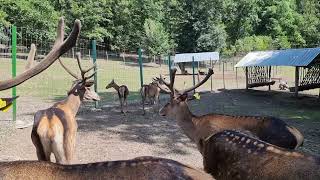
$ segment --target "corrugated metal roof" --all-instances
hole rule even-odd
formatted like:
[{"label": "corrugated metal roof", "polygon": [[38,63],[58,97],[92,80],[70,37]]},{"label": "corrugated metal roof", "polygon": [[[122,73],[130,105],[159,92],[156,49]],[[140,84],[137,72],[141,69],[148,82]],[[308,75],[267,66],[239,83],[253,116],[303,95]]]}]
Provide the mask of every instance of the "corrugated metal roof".
[{"label": "corrugated metal roof", "polygon": [[317,57],[320,52],[320,48],[306,48],[302,49],[291,49],[283,50],[267,51],[263,51],[251,52],[249,53],[236,64],[235,67],[259,66],[307,66]]},{"label": "corrugated metal roof", "polygon": [[192,62],[192,57],[194,57],[194,61],[202,61],[215,60],[219,60],[219,53],[217,52],[203,52],[201,53],[190,53],[176,54],[174,60],[175,63],[184,62]]}]

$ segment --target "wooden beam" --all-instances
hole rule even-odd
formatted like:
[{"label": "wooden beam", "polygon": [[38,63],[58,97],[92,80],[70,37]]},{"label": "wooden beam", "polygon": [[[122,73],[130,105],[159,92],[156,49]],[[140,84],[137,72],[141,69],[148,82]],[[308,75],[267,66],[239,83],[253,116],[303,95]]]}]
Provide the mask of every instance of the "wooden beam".
[{"label": "wooden beam", "polygon": [[[268,80],[270,83],[271,79],[271,66],[269,66],[268,71]],[[271,84],[269,84],[269,89],[267,90],[271,91]]]},{"label": "wooden beam", "polygon": [[298,92],[299,80],[299,67],[296,67],[295,72],[295,97],[298,97],[298,94],[299,90]]}]

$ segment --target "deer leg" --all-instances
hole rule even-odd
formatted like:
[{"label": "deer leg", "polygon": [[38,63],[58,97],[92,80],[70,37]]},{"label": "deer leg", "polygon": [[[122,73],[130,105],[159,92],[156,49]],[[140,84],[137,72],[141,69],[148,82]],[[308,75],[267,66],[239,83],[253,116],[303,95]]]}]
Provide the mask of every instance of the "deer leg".
[{"label": "deer leg", "polygon": [[123,98],[120,98],[120,103],[121,109],[121,113],[124,113],[123,108]]},{"label": "deer leg", "polygon": [[38,160],[42,161],[46,161],[46,158],[44,150],[42,146],[40,138],[35,129],[33,129],[31,134],[31,138],[34,145],[35,146]]},{"label": "deer leg", "polygon": [[63,132],[59,132],[61,133],[56,133],[56,134],[52,143],[52,150],[55,156],[56,162],[59,164],[65,164],[66,160],[63,146]]},{"label": "deer leg", "polygon": [[75,130],[69,130],[65,131],[64,139],[63,144],[64,153],[65,157],[66,164],[71,164],[71,160],[73,159],[73,157],[75,146],[76,130],[77,132],[76,128]]},{"label": "deer leg", "polygon": [[41,137],[43,138],[40,138],[43,149],[43,150],[45,157],[45,161],[49,161],[50,163],[50,156],[52,151],[51,150],[51,141],[50,139],[46,137]]}]

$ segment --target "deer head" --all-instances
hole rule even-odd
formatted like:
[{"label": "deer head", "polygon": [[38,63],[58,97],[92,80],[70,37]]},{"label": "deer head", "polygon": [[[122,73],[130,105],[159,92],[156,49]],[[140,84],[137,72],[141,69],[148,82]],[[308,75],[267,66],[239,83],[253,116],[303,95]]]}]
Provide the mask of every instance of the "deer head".
[{"label": "deer head", "polygon": [[166,82],[162,77],[158,78],[157,79],[170,89],[168,90],[159,85],[158,87],[162,90],[165,91],[170,94],[170,102],[167,103],[164,107],[160,109],[159,114],[162,116],[167,116],[171,118],[175,118],[178,115],[182,113],[187,113],[183,111],[188,107],[187,103],[188,95],[187,93],[194,90],[199,87],[206,82],[213,73],[213,70],[210,68],[207,75],[206,76],[203,80],[194,86],[184,90],[178,90],[174,88],[174,84],[175,76],[177,69],[173,68],[175,69],[170,70],[171,77],[170,79],[170,83]]},{"label": "deer head", "polygon": [[[4,81],[0,81],[0,91],[4,90],[9,89],[20,84],[33,77],[40,73],[46,69],[52,64],[62,55],[73,47],[76,43],[76,41],[80,32],[81,25],[79,20],[75,20],[74,26],[71,33],[68,38],[67,37],[64,41],[64,19],[60,18],[57,30],[57,37],[54,45],[52,49],[43,60],[35,66],[31,68],[28,69],[22,73],[15,77]],[[31,50],[30,52],[30,53],[34,50]]]},{"label": "deer head", "polygon": [[92,101],[91,100],[95,101],[99,101],[100,99],[99,95],[94,91],[89,88],[94,84],[94,80],[89,80],[94,76],[96,72],[93,73],[89,76],[84,75],[96,67],[94,65],[88,69],[84,70],[83,69],[81,65],[81,54],[79,53],[77,53],[77,62],[81,73],[81,77],[80,77],[74,73],[63,64],[60,58],[59,57],[59,61],[61,65],[70,75],[76,79],[73,83],[72,87],[71,88],[68,93],[68,95],[80,96],[80,100]]},{"label": "deer head", "polygon": [[112,81],[106,86],[106,90],[107,89],[114,87],[115,83],[116,84],[113,78]]}]

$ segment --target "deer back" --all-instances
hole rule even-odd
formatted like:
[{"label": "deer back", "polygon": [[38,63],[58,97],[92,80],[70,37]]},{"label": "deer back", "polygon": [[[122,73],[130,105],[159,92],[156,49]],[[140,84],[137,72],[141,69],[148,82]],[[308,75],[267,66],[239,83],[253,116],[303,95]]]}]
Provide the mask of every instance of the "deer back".
[{"label": "deer back", "polygon": [[202,180],[213,179],[212,176],[202,171],[182,164],[176,161],[161,158],[147,157],[143,157],[124,161],[112,161],[95,163],[74,165],[60,165],[48,162],[32,161],[0,162],[0,179],[66,179],[70,180],[95,179],[147,179],[197,179]]},{"label": "deer back", "polygon": [[203,135],[202,137],[210,135],[210,134],[229,129],[235,129],[249,131],[260,139],[267,142],[284,148],[293,149],[299,146],[303,143],[303,135],[295,128],[288,125],[282,120],[277,118],[271,117],[247,116],[236,116],[217,114],[210,114],[194,118],[193,122]]},{"label": "deer back", "polygon": [[315,157],[297,152],[292,150],[287,150],[270,144],[237,131],[227,130],[213,135],[202,142],[203,146],[204,167],[205,171],[211,174],[218,179],[288,179],[320,179],[320,162],[319,157]]}]

